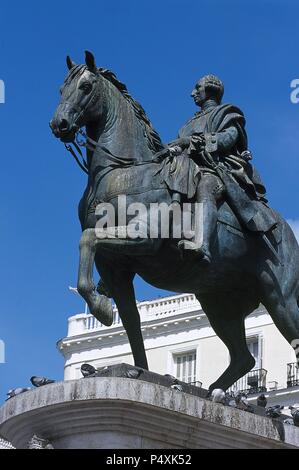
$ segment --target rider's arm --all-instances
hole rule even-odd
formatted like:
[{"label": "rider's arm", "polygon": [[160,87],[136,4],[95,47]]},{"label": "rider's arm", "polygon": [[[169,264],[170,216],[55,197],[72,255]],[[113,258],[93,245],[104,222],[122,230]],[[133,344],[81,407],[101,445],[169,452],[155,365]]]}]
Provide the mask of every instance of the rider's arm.
[{"label": "rider's arm", "polygon": [[168,147],[180,146],[183,149],[187,148],[189,146],[190,142],[190,137],[180,137],[172,141],[167,144]]},{"label": "rider's arm", "polygon": [[[222,131],[215,133],[208,133],[204,134],[205,146],[206,150],[211,153],[218,152],[224,153],[228,151],[236,145],[239,136],[237,128],[234,125]],[[188,137],[181,137],[167,144],[168,148],[173,149],[175,155],[189,147],[190,143],[192,140],[192,136]],[[198,139],[199,135],[194,133],[194,138]]]},{"label": "rider's arm", "polygon": [[190,137],[184,137],[180,138],[180,137],[175,140],[168,143],[167,145],[169,152],[170,155],[173,156],[180,155],[185,149],[189,147],[190,143]]},{"label": "rider's arm", "polygon": [[229,151],[230,149],[234,147],[238,140],[239,134],[237,128],[232,126],[222,131],[215,133],[211,133],[205,134],[206,150],[211,153],[217,152],[221,152],[221,153]]}]

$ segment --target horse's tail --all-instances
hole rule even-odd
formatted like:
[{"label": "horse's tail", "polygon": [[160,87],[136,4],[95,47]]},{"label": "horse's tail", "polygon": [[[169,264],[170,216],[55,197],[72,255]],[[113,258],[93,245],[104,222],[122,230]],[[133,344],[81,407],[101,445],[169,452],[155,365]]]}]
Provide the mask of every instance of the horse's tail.
[{"label": "horse's tail", "polygon": [[289,278],[289,282],[293,284],[294,292],[298,307],[299,307],[299,247],[298,240],[289,222],[285,220],[278,214],[280,222],[282,226],[281,241],[281,245],[280,252],[282,253],[284,268],[284,277]]}]

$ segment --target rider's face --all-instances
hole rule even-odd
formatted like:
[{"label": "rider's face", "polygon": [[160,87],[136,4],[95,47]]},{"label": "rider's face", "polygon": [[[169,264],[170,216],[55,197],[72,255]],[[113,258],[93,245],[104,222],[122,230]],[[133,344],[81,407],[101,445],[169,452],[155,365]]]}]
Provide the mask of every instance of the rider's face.
[{"label": "rider's face", "polygon": [[196,83],[195,87],[192,92],[191,95],[193,98],[196,105],[200,106],[205,102],[207,97],[206,96],[205,86],[202,80],[200,80]]}]

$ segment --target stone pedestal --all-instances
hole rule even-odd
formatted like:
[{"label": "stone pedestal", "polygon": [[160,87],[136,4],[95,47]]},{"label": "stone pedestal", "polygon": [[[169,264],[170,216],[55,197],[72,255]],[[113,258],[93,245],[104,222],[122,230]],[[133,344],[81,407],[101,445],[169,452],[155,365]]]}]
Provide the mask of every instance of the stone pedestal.
[{"label": "stone pedestal", "polygon": [[54,448],[154,449],[241,448],[286,448],[299,446],[299,429],[287,425],[286,442],[282,442],[278,432],[271,419],[212,402],[201,397],[142,380],[116,377],[96,377],[51,384],[38,389],[26,392],[7,401],[0,409],[0,434],[17,448],[26,448],[33,434],[50,441]]}]

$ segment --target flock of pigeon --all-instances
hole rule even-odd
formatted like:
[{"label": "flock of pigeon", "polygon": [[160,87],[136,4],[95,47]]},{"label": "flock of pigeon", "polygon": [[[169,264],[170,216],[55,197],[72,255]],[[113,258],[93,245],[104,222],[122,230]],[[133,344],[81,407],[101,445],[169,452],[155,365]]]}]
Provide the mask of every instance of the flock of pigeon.
[{"label": "flock of pigeon", "polygon": [[[45,377],[33,376],[32,376],[30,380],[33,386],[38,387],[53,383],[56,381],[52,380]],[[6,401],[20,394],[28,391],[32,389],[29,387],[25,388],[17,387],[19,388],[12,389],[7,392],[8,399],[7,397]]]},{"label": "flock of pigeon", "polygon": [[[249,402],[246,394],[242,392],[238,392],[237,394],[231,393],[226,393],[220,389],[214,389],[211,395],[211,400],[214,402],[223,404],[232,407],[240,409],[247,412],[254,413],[254,408]],[[280,405],[276,405],[267,407],[267,399],[264,394],[260,394],[257,398],[257,406],[265,409],[265,414],[270,418],[280,418],[282,413],[285,407]],[[288,407],[291,413],[292,418],[288,418],[284,420],[284,424],[290,424],[299,427],[299,405],[297,406],[290,406]]]},{"label": "flock of pigeon", "polygon": [[[254,413],[254,408],[249,402],[245,393],[239,392],[235,394],[226,392],[220,389],[214,389],[210,397],[211,401],[252,413]],[[265,414],[270,418],[280,418],[283,410],[285,406],[277,405],[267,407],[267,399],[264,394],[260,394],[257,398],[257,406],[265,409]],[[299,406],[288,406],[292,417],[284,420],[284,423],[299,427]],[[83,378],[92,377],[96,377],[97,371],[91,364],[82,364],[81,371]],[[45,377],[33,376],[30,380],[34,387],[39,387],[56,382]],[[14,397],[31,389],[32,388],[17,388],[8,391],[6,401]],[[178,384],[171,387],[177,390],[181,391],[182,387]]]}]

